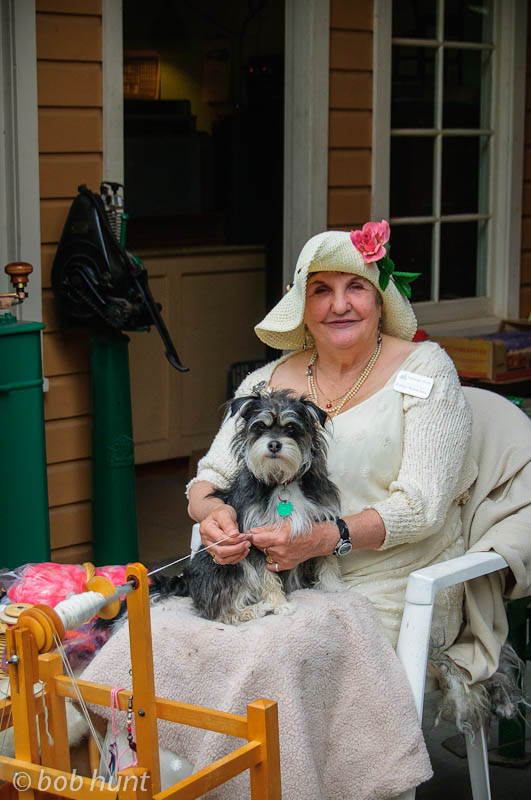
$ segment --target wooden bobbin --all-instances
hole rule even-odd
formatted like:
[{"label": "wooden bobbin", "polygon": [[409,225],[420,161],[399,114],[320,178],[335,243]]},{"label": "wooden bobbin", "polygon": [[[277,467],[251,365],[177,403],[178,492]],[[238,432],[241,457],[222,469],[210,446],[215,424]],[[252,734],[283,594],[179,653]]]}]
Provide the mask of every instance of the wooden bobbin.
[{"label": "wooden bobbin", "polygon": [[[86,590],[100,593],[105,597],[109,597],[116,594],[116,588],[112,582],[103,576],[95,576],[88,581],[86,585]],[[116,598],[97,613],[98,617],[108,620],[117,616],[120,610],[120,599]]]},{"label": "wooden bobbin", "polygon": [[86,574],[86,580],[88,581],[95,577],[95,567],[93,563],[91,562],[84,562],[82,565],[85,570]]},{"label": "wooden bobbin", "polygon": [[18,618],[17,627],[24,627],[31,631],[38,653],[48,652],[56,647],[55,634],[61,642],[64,638],[65,632],[64,627],[59,617],[52,608],[42,604],[38,604],[22,612]]}]

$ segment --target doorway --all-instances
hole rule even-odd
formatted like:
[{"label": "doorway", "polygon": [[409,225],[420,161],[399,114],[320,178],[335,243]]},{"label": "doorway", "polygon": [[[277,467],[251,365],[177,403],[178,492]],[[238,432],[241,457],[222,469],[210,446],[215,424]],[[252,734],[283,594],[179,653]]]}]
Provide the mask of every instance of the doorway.
[{"label": "doorway", "polygon": [[[220,349],[215,371],[205,365],[205,342],[196,336],[198,352],[186,337],[177,344],[182,359],[191,366],[190,379],[170,374],[160,385],[184,387],[175,392],[176,402],[161,400],[154,386],[146,385],[151,399],[165,407],[168,420],[180,414],[186,427],[186,393],[193,384],[190,401],[196,405],[206,393],[212,399],[204,413],[195,416],[210,423],[203,426],[197,439],[183,434],[161,459],[157,447],[140,446],[141,457],[137,469],[137,500],[141,559],[151,562],[168,560],[189,551],[190,526],[183,489],[219,423],[218,407],[225,398],[227,370],[232,362],[266,356],[251,330],[262,308],[270,307],[282,293],[282,237],[284,37],[285,0],[151,0],[148,15],[143,0],[123,0],[124,87],[124,160],[126,209],[130,215],[127,248],[143,258],[157,252],[150,275],[154,289],[158,284],[175,287],[161,297],[169,331],[180,311],[175,306],[182,282],[176,282],[175,274],[188,276],[195,258],[202,266],[190,299],[202,307],[200,293],[214,278],[208,278],[210,261],[217,280],[222,281],[223,270],[216,272],[223,258],[238,258],[239,272],[230,275],[229,299],[238,293],[238,305],[246,307],[250,318],[244,322],[245,333],[217,326],[215,338]],[[136,442],[138,429],[144,434],[154,415],[144,389],[140,396],[134,386],[139,375],[145,388],[145,368],[135,363],[135,344],[132,340],[133,406]],[[160,263],[170,264],[168,276],[160,273]],[[207,318],[197,327],[204,332],[209,326]],[[262,258],[262,279],[258,279],[258,259]],[[174,335],[180,339],[178,320]]]}]

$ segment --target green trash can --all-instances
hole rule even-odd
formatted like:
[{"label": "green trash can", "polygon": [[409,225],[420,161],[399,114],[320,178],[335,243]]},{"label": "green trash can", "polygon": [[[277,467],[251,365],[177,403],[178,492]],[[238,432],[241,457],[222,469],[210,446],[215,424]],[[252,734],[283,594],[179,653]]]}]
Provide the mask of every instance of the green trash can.
[{"label": "green trash can", "polygon": [[40,333],[46,326],[37,322],[18,322],[11,313],[0,314],[0,497],[2,544],[0,551],[0,566],[11,568],[30,562],[42,562],[50,559],[50,544],[43,397],[43,383]]}]

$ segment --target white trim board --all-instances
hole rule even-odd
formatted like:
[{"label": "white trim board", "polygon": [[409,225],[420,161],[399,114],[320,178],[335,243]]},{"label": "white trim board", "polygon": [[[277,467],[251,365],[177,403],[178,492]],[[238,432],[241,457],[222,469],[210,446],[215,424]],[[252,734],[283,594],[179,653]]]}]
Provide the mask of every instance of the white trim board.
[{"label": "white trim board", "polygon": [[0,174],[4,177],[0,184],[0,291],[13,291],[4,270],[5,264],[14,261],[27,261],[34,267],[29,282],[29,297],[23,304],[9,309],[20,319],[42,321],[40,234],[39,168],[35,0],[0,0],[0,40],[1,44],[0,79],[3,101],[0,105]]},{"label": "white trim board", "polygon": [[303,244],[314,234],[327,229],[329,73],[330,0],[286,0],[285,18],[284,180],[283,286],[292,281],[296,261]]},{"label": "white trim board", "polygon": [[103,0],[102,9],[103,53],[103,180],[124,183],[124,148],[123,115],[123,0]]}]

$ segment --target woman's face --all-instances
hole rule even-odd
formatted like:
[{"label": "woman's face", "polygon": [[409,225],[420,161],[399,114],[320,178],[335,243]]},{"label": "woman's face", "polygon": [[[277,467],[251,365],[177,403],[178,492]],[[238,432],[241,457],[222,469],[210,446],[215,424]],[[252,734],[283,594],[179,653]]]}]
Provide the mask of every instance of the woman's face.
[{"label": "woman's face", "polygon": [[379,317],[381,313],[381,303],[377,290],[365,278],[348,273],[336,272],[320,272],[309,274],[307,283],[304,321],[315,339],[316,345],[327,343],[341,349],[345,349],[357,344],[376,344]]}]

